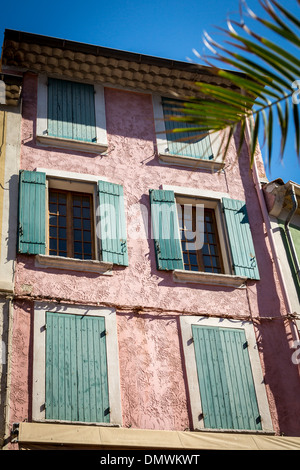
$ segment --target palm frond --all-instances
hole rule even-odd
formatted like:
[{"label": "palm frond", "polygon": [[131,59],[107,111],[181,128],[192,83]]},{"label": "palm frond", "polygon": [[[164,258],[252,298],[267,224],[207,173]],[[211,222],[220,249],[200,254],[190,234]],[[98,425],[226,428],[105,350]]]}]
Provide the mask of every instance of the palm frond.
[{"label": "palm frond", "polygon": [[[225,40],[222,45],[204,32],[204,43],[210,54],[201,57],[207,65],[211,65],[212,76],[221,77],[224,82],[223,86],[205,82],[195,82],[195,96],[189,97],[170,119],[189,124],[188,132],[199,130],[214,133],[227,129],[227,136],[222,145],[222,158],[226,159],[230,140],[239,128],[239,142],[236,149],[239,155],[245,140],[245,123],[249,121],[250,137],[250,160],[253,162],[261,129],[267,146],[269,166],[271,162],[273,149],[274,121],[276,121],[281,137],[279,153],[282,159],[284,153],[291,119],[293,120],[295,131],[295,151],[300,160],[300,122],[299,107],[292,98],[295,92],[293,85],[300,76],[300,57],[293,53],[300,48],[300,22],[294,14],[277,0],[258,0],[265,17],[256,15],[248,6],[245,0],[240,0],[241,17],[239,21],[227,20],[227,29],[219,28],[225,35]],[[255,25],[265,28],[266,35],[257,32]],[[296,5],[300,6],[300,0],[289,0]],[[172,132],[183,132],[183,128],[172,130]],[[245,13],[252,26],[246,24]]]}]

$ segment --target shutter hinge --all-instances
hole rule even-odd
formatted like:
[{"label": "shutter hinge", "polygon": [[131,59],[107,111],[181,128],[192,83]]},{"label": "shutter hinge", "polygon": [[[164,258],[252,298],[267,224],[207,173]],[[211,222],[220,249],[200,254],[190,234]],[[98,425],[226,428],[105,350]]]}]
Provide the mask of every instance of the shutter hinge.
[{"label": "shutter hinge", "polygon": [[243,345],[243,349],[245,349],[249,347],[249,344],[247,340]]},{"label": "shutter hinge", "polygon": [[262,422],[262,420],[261,415],[257,415],[259,416],[256,418],[256,423],[258,424]]}]

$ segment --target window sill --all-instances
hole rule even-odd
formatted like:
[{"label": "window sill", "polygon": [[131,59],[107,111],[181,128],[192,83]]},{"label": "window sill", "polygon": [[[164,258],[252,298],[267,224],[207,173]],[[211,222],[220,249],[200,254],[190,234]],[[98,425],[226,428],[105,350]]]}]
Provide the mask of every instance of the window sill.
[{"label": "window sill", "polygon": [[68,270],[86,272],[91,272],[106,275],[112,275],[112,270],[113,264],[96,260],[84,260],[72,258],[66,258],[58,256],[44,255],[36,255],[35,260],[35,267],[41,267],[52,268]]},{"label": "window sill", "polygon": [[240,288],[244,287],[248,277],[239,276],[224,274],[219,274],[203,272],[199,272],[183,270],[173,270],[173,280],[176,282],[195,283],[209,285],[225,286],[229,287]]},{"label": "window sill", "polygon": [[220,161],[212,160],[207,160],[199,158],[190,157],[164,153],[159,153],[159,158],[161,162],[175,165],[196,168],[194,169],[209,170],[215,172],[220,171],[224,166],[224,162]]},{"label": "window sill", "polygon": [[37,140],[41,145],[67,149],[83,151],[91,153],[99,154],[107,151],[108,147],[108,143],[86,142],[82,141],[50,136],[46,135],[37,135]]}]

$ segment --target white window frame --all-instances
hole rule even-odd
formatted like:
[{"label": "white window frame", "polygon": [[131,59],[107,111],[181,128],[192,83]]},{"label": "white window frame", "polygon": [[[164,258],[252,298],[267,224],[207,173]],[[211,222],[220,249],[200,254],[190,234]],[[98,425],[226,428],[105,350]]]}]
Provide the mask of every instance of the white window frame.
[{"label": "white window frame", "polygon": [[[49,147],[53,147],[71,149],[92,153],[101,154],[107,151],[108,145],[106,127],[105,100],[104,95],[104,87],[99,84],[94,84],[95,109],[96,131],[96,142],[86,142],[58,137],[48,135],[48,76],[44,74],[40,74],[38,78],[37,116],[37,126],[36,137],[38,144]],[[68,80],[67,78],[63,77],[62,80]],[[73,82],[75,80],[69,80]]]},{"label": "white window frame", "polygon": [[49,229],[48,226],[48,217],[46,217],[46,255],[35,255],[35,266],[39,268],[52,268],[75,271],[89,272],[93,272],[104,275],[112,275],[113,263],[105,262],[100,260],[100,253],[99,240],[97,237],[97,227],[99,223],[96,209],[98,205],[98,199],[97,184],[99,179],[107,181],[107,177],[101,177],[94,175],[45,169],[46,168],[37,168],[37,171],[42,172],[46,174],[46,184],[45,213],[48,214],[48,200],[49,188],[59,189],[69,191],[75,191],[92,194],[93,200],[93,204],[94,210],[92,223],[94,224],[94,233],[95,259],[89,260],[71,258],[49,255],[48,238]]},{"label": "white window frame", "polygon": [[[193,428],[195,430],[207,430],[204,425],[202,406],[197,372],[197,368],[194,344],[192,337],[192,325],[198,325],[219,327],[226,328],[238,328],[244,330],[248,346],[249,357],[252,370],[253,378],[257,399],[258,407],[261,418],[262,430],[259,432],[274,433],[269,407],[261,366],[255,335],[253,324],[243,320],[198,316],[180,316],[180,324],[188,385]],[[245,432],[245,430],[229,430],[232,432]],[[214,428],[212,431],[218,431]]]},{"label": "white window frame", "polygon": [[[120,388],[119,363],[117,332],[116,313],[115,309],[100,307],[51,303],[43,302],[34,302],[34,331],[33,354],[33,381],[32,404],[32,415],[33,421],[53,421],[45,419],[45,370],[46,366],[45,362],[46,358],[45,346],[46,332],[46,312],[54,312],[58,314],[71,314],[89,316],[100,316],[105,318],[107,359],[107,368],[110,410],[110,422],[103,425],[122,425],[121,393]],[[90,423],[80,423],[81,424],[92,424]],[[73,421],[64,421],[70,423]],[[77,421],[73,423],[79,424]]]},{"label": "white window frame", "polygon": [[168,144],[165,126],[162,102],[162,96],[154,93],[152,96],[155,127],[157,150],[160,162],[166,164],[173,164],[177,166],[191,167],[195,169],[208,170],[215,172],[219,171],[224,167],[224,163],[222,160],[222,155],[218,153],[220,142],[220,138],[218,134],[214,133],[210,133],[211,144],[214,157],[212,160],[207,160],[199,158],[171,154],[168,149]]},{"label": "white window frame", "polygon": [[215,285],[232,287],[237,288],[245,288],[247,277],[239,276],[232,274],[232,263],[230,251],[230,247],[226,227],[221,207],[222,197],[228,197],[227,193],[218,192],[207,190],[198,190],[200,189],[168,185],[162,185],[162,190],[170,190],[174,191],[176,203],[185,202],[191,204],[202,204],[206,207],[214,209],[215,213],[217,228],[220,244],[221,253],[224,269],[224,273],[221,274],[198,271],[192,271],[175,269],[173,272],[173,278],[174,282],[187,283],[196,283],[208,285]]}]

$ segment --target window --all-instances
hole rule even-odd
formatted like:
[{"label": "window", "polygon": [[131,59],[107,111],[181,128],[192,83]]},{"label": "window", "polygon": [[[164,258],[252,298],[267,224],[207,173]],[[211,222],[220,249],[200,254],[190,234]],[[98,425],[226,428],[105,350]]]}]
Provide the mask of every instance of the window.
[{"label": "window", "polygon": [[223,318],[219,319],[211,317],[181,317],[180,321],[189,390],[189,395],[194,429],[254,431],[272,432],[272,425],[255,337],[253,326],[250,322],[241,321]]},{"label": "window", "polygon": [[32,410],[33,420],[50,420],[89,423],[101,423],[120,424],[122,423],[116,322],[116,314],[113,309],[84,306],[48,304],[36,301],[34,320],[33,392],[32,401]]},{"label": "window", "polygon": [[128,266],[127,240],[123,186],[100,180],[90,175],[71,174],[47,170],[41,171],[22,171],[20,172],[19,193],[19,216],[18,253],[37,255],[38,264],[67,269],[94,271],[99,273],[109,271],[114,264]]},{"label": "window", "polygon": [[37,122],[37,139],[40,144],[63,148],[77,149],[93,153],[101,153],[107,150],[106,120],[105,115],[104,88],[100,85],[94,85],[47,77],[43,75],[39,76],[38,99]]},{"label": "window", "polygon": [[60,191],[49,189],[49,254],[59,256],[82,259],[94,259],[95,257],[92,214],[93,214],[93,203],[91,194]]},{"label": "window", "polygon": [[197,229],[197,226],[201,224],[200,220],[197,224],[197,211],[195,206],[180,204],[178,213],[180,234],[183,259],[184,269],[190,271],[199,271],[219,273],[223,272],[222,260],[221,255],[221,251],[218,234],[215,214],[213,209],[204,208],[204,224],[203,228],[204,232],[204,237],[203,244],[199,250],[196,246],[195,234]]},{"label": "window", "polygon": [[[189,125],[170,120],[171,116],[179,114],[175,111],[177,106],[181,105],[180,101],[160,96],[153,94],[153,104],[157,141],[157,148],[159,156],[161,162],[201,169],[207,169],[217,171],[223,166],[222,159],[218,156],[219,136],[209,134],[197,135],[186,130]],[[181,127],[185,128],[184,132],[171,133],[172,129]]]},{"label": "window", "polygon": [[[241,284],[248,278],[259,280],[259,275],[254,247],[245,202],[231,199],[217,193],[209,192],[209,197],[189,195],[189,190],[185,188],[176,189],[150,190],[151,213],[155,251],[158,270],[172,270],[176,280],[185,280],[214,283],[225,282]],[[204,272],[207,276],[199,275]],[[192,189],[190,194],[196,193]]]}]

